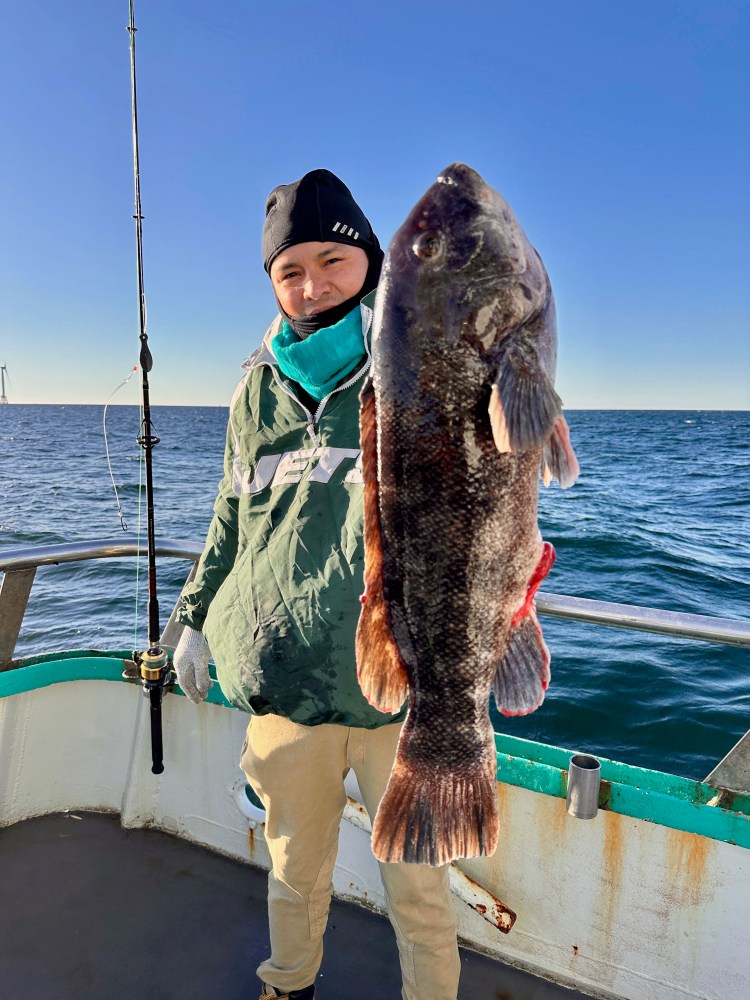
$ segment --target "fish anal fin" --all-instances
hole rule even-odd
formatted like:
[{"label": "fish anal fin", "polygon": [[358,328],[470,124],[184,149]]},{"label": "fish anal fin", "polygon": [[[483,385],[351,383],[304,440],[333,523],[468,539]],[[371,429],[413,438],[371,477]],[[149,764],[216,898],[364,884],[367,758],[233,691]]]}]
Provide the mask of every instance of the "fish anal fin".
[{"label": "fish anal fin", "polygon": [[364,491],[364,505],[365,591],[361,599],[362,607],[357,628],[355,646],[358,680],[364,696],[372,706],[385,713],[398,713],[409,693],[407,670],[391,630],[389,614],[383,591],[382,535],[381,531],[377,474],[377,420],[375,396],[372,384],[369,378],[361,394],[360,421]]},{"label": "fish anal fin", "polygon": [[[550,477],[556,479],[562,488],[568,488],[574,484],[579,474],[579,464],[571,443],[569,428],[565,419],[562,415],[556,419],[551,433],[544,446],[543,459],[543,464],[549,472]],[[548,481],[545,477],[544,484],[548,486]]]},{"label": "fish anal fin", "polygon": [[493,692],[498,709],[504,716],[524,715],[532,712],[541,705],[550,681],[550,655],[544,640],[533,604],[528,613],[511,629],[506,647],[497,668],[493,684]]},{"label": "fish anal fin", "polygon": [[496,764],[494,751],[491,760],[477,759],[451,770],[436,760],[428,766],[410,759],[402,752],[400,744],[388,784],[373,824],[372,849],[378,861],[390,863],[404,862],[440,866],[457,859],[491,855],[497,846],[499,829],[496,778]]},{"label": "fish anal fin", "polygon": [[549,377],[532,348],[524,344],[516,344],[503,354],[497,379],[492,388],[490,403],[490,419],[495,443],[500,452],[519,451],[532,446],[541,446],[548,438],[556,421],[562,410],[562,403]]}]

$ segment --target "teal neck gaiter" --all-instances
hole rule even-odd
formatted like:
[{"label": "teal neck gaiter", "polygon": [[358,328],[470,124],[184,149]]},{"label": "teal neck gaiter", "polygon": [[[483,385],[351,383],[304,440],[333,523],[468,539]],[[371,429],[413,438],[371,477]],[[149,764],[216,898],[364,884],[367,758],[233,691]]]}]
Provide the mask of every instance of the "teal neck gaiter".
[{"label": "teal neck gaiter", "polygon": [[327,395],[348,375],[354,370],[364,357],[365,349],[362,332],[361,311],[359,304],[333,326],[322,328],[301,340],[284,320],[280,332],[272,339],[272,348],[282,374],[298,383],[317,403]]}]

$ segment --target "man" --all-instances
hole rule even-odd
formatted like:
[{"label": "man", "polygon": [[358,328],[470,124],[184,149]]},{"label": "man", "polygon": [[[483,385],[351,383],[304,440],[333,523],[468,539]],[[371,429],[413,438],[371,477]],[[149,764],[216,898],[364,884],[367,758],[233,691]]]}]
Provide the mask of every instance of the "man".
[{"label": "man", "polygon": [[[372,228],[346,186],[328,170],[314,170],[293,184],[277,186],[268,198],[263,236],[264,261],[280,311],[259,349],[245,362],[246,372],[231,401],[224,474],[195,581],[184,589],[179,620],[187,626],[174,656],[181,689],[196,703],[207,694],[209,646],[223,692],[234,705],[252,713],[240,764],[266,808],[266,839],[272,859],[268,896],[271,954],[257,970],[263,985],[261,998],[312,999],[330,902],[340,820],[346,801],[343,778],[353,768],[370,816],[374,816],[388,780],[404,713],[386,716],[368,705],[357,686],[354,641],[363,587],[362,492],[359,440],[359,391],[370,364],[369,344],[373,300],[383,255]],[[380,868],[400,954],[404,1000],[456,1000],[459,960],[446,868],[386,863]]]}]

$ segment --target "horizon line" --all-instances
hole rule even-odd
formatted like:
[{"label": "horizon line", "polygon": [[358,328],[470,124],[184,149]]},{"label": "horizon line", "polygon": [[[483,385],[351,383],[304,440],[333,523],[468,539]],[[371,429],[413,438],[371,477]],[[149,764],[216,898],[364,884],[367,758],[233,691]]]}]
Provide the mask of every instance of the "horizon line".
[{"label": "horizon line", "polygon": [[[633,406],[626,407],[618,406],[563,406],[563,412],[587,411],[624,412],[721,412],[750,413],[750,407],[742,407],[682,406],[675,407]],[[73,406],[107,407],[111,409],[117,407],[139,409],[141,404],[135,403],[115,403],[41,402],[7,402],[3,406]],[[199,403],[191,404],[157,403],[151,402],[152,408],[219,409],[229,409],[229,403],[217,404],[203,404]]]}]

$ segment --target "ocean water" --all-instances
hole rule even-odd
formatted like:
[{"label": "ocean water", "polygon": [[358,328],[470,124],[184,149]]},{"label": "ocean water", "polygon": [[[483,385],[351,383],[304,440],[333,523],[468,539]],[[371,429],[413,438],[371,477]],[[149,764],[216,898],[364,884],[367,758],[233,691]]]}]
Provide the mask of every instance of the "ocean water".
[{"label": "ocean water", "polygon": [[[572,437],[581,465],[581,476],[572,490],[541,489],[540,524],[544,537],[555,545],[558,560],[542,589],[569,595],[729,618],[750,619],[750,412],[679,411],[567,411]],[[530,717],[509,719],[494,715],[496,730],[701,780],[750,726],[750,656],[747,650],[542,618],[543,631],[552,654],[552,683],[543,706]],[[121,530],[105,455],[101,406],[10,405],[0,407],[0,549],[102,538],[135,537],[138,519],[140,449],[136,442],[140,422],[136,406],[109,407],[107,423],[110,454],[128,530]],[[136,561],[117,559],[39,569],[16,656],[67,648],[133,648],[145,645],[145,559],[136,588]],[[221,476],[227,412],[226,408],[156,407],[153,420],[161,441],[154,456],[157,537],[202,541],[209,523],[216,485]],[[160,560],[158,573],[161,622],[165,623],[190,565],[180,560]]]}]

